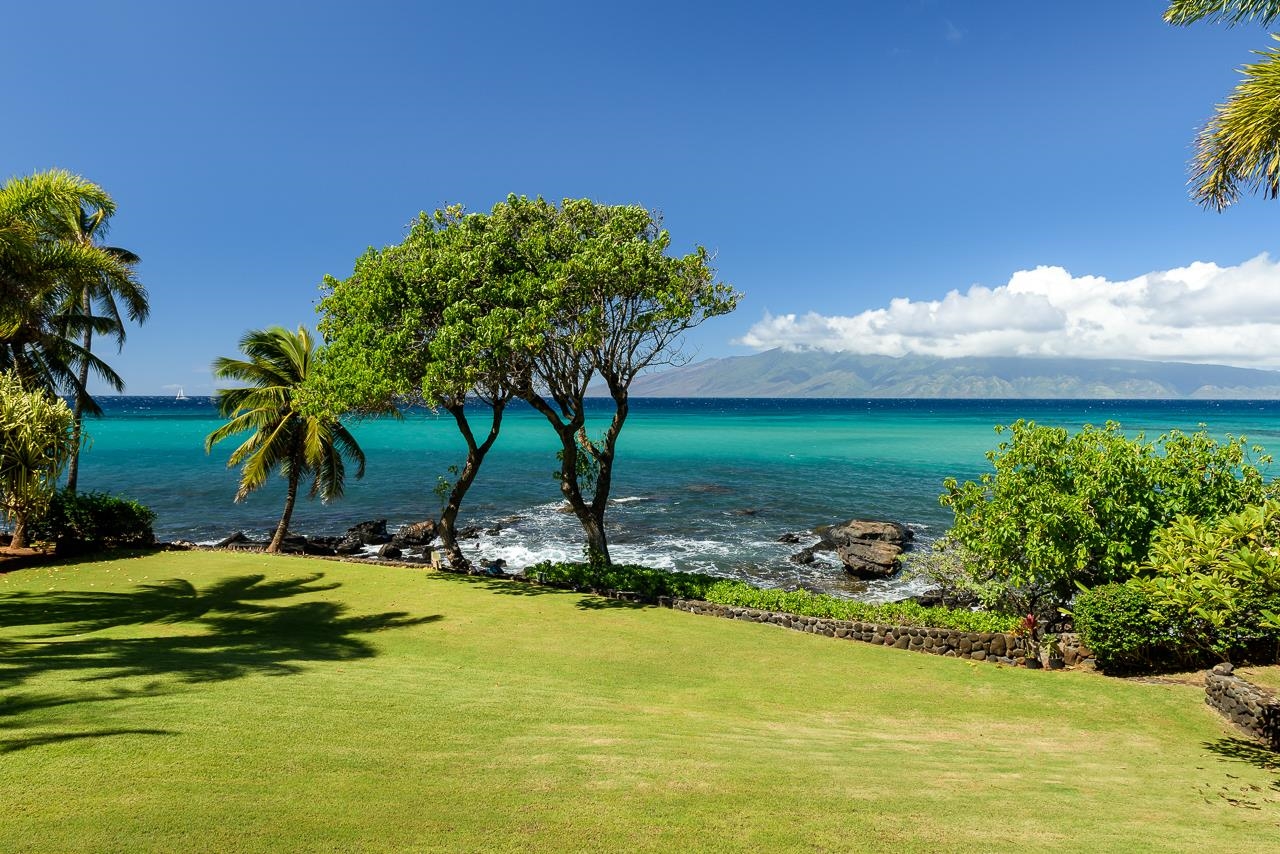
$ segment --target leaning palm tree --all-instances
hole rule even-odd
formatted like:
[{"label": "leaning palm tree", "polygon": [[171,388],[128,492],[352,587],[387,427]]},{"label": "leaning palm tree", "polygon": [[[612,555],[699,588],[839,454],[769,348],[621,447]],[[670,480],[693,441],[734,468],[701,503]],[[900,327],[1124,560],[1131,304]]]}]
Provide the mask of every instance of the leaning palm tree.
[{"label": "leaning palm tree", "polygon": [[[1254,52],[1261,60],[1241,68],[1243,77],[1232,95],[1218,107],[1197,138],[1191,166],[1191,195],[1199,203],[1220,211],[1238,200],[1242,190],[1251,190],[1273,199],[1280,196],[1280,49],[1274,47]],[[1233,24],[1255,22],[1267,27],[1280,18],[1280,0],[1172,0],[1164,15],[1166,21],[1177,26],[1204,20]]]},{"label": "leaning palm tree", "polygon": [[205,438],[206,453],[219,441],[248,430],[254,433],[229,456],[228,467],[242,465],[237,503],[266,483],[273,471],[279,469],[288,484],[285,507],[267,550],[272,554],[280,551],[294,509],[298,488],[304,477],[311,478],[310,497],[320,496],[324,502],[343,495],[345,476],[344,458],[358,463],[357,478],[364,476],[365,457],[355,440],[336,418],[306,415],[295,406],[295,394],[306,379],[315,361],[315,346],[308,330],[300,326],[295,334],[278,326],[246,333],[239,346],[246,359],[217,358],[212,367],[217,379],[244,381],[248,386],[218,390],[217,399],[220,414],[231,420]]},{"label": "leaning palm tree", "polygon": [[149,303],[146,291],[133,275],[134,266],[141,260],[133,252],[119,247],[99,246],[98,239],[106,234],[110,214],[103,207],[91,211],[81,205],[67,224],[69,237],[82,247],[99,248],[117,262],[96,271],[93,276],[72,278],[65,290],[67,301],[59,315],[65,335],[74,335],[78,326],[81,341],[73,405],[75,449],[69,463],[66,489],[73,493],[77,490],[79,454],[84,412],[98,409],[87,392],[88,375],[95,361],[91,358],[94,326],[108,330],[115,339],[118,347],[122,347],[126,336],[121,306],[129,319],[140,324],[145,321],[149,313]]}]

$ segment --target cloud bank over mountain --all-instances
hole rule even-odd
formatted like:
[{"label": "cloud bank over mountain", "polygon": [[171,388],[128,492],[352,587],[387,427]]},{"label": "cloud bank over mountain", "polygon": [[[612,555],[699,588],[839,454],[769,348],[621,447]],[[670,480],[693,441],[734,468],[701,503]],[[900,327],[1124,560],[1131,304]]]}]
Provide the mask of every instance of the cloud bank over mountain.
[{"label": "cloud bank over mountain", "polygon": [[1265,253],[1234,267],[1203,262],[1118,282],[1095,276],[1073,276],[1062,267],[1044,266],[1014,273],[1007,284],[991,288],[975,285],[963,293],[954,290],[940,300],[920,301],[898,297],[887,306],[851,316],[767,314],[736,342],[758,349],[818,350],[888,356],[923,355],[944,357],[1017,356],[1136,359],[1205,362],[1261,367],[1280,367],[1280,265]]}]

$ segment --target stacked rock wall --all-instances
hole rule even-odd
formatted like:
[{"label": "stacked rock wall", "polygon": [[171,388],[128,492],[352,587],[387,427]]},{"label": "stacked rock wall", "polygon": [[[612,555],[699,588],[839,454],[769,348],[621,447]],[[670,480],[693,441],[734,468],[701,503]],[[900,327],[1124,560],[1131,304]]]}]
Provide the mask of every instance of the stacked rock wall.
[{"label": "stacked rock wall", "polygon": [[1021,638],[1010,634],[965,632],[957,630],[887,625],[802,616],[711,603],[695,600],[674,599],[669,601],[671,608],[692,613],[782,626],[793,630],[946,656],[1016,665],[1024,664],[1026,656]]},{"label": "stacked rock wall", "polygon": [[1224,663],[1216,666],[1206,674],[1206,702],[1220,713],[1249,734],[1266,742],[1274,749],[1280,750],[1280,700],[1249,682],[1234,675],[1232,664]]}]

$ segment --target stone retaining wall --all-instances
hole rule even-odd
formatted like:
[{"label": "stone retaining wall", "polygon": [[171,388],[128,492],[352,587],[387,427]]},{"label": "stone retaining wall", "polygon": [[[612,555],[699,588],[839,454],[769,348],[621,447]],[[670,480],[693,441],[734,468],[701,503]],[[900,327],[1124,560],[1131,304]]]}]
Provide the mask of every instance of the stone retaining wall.
[{"label": "stone retaining wall", "polygon": [[1272,749],[1280,750],[1280,699],[1241,678],[1234,675],[1232,664],[1222,662],[1206,673],[1206,702],[1221,714],[1247,733],[1268,743]]},{"label": "stone retaining wall", "polygon": [[1026,664],[1022,638],[1002,633],[976,633],[957,630],[887,625],[802,616],[715,604],[697,600],[663,599],[660,603],[682,611],[698,614],[777,625],[799,631],[952,657],[995,662],[1016,666]]}]

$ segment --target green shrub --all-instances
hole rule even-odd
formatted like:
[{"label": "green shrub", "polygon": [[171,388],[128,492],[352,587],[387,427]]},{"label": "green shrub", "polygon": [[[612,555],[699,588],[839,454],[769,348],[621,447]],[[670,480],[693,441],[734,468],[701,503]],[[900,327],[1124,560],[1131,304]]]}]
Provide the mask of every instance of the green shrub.
[{"label": "green shrub", "polygon": [[1153,613],[1154,601],[1139,585],[1113,583],[1086,590],[1077,595],[1072,607],[1075,626],[1084,645],[1095,653],[1100,666],[1108,670],[1126,670],[1143,669],[1167,657],[1176,641],[1171,624]]},{"label": "green shrub", "polygon": [[1009,436],[987,455],[994,468],[974,483],[946,479],[940,502],[954,511],[954,522],[948,536],[966,550],[968,568],[977,583],[999,582],[1026,601],[1025,609],[1044,619],[1072,597],[1078,585],[1095,586],[1131,578],[1135,566],[1146,559],[1155,533],[1181,514],[1210,519],[1263,501],[1276,492],[1276,485],[1266,483],[1258,466],[1271,460],[1236,437],[1220,443],[1203,431],[1189,435],[1174,430],[1149,443],[1141,433],[1129,439],[1113,421],[1100,428],[1087,425],[1077,433],[1020,420],[996,431]]},{"label": "green shrub", "polygon": [[650,598],[662,596],[701,599],[708,588],[722,579],[704,574],[675,572],[636,565],[594,565],[587,563],[558,563],[544,562],[528,569],[527,573],[551,583],[585,589],[631,591]]},{"label": "green shrub", "polygon": [[59,552],[87,551],[118,547],[139,547],[153,544],[155,539],[152,527],[155,517],[155,513],[139,502],[96,492],[78,493],[60,491],[54,495],[47,512],[33,527],[33,534],[38,539],[54,542]]},{"label": "green shrub", "polygon": [[1017,623],[1017,618],[992,613],[934,607],[927,608],[914,603],[894,603],[877,605],[807,592],[757,588],[744,582],[728,580],[703,574],[676,572],[634,565],[595,566],[585,563],[547,563],[532,566],[527,573],[548,582],[583,589],[632,591],[651,598],[662,596],[704,600],[712,603],[817,617],[888,624],[952,629],[975,632],[1010,632]]},{"label": "green shrub", "polygon": [[1008,633],[1014,630],[1019,618],[1001,614],[937,607],[925,607],[913,602],[874,604],[800,590],[759,589],[738,581],[720,580],[708,589],[703,598],[712,603],[807,616],[883,624],[952,629],[968,632]]},{"label": "green shrub", "polygon": [[1141,566],[1142,578],[1136,581],[1150,597],[1154,609],[1175,625],[1183,644],[1212,653],[1223,658],[1269,646],[1273,658],[1280,639],[1280,501],[1269,501],[1209,522],[1185,516],[1178,518],[1156,536],[1148,561]]}]

